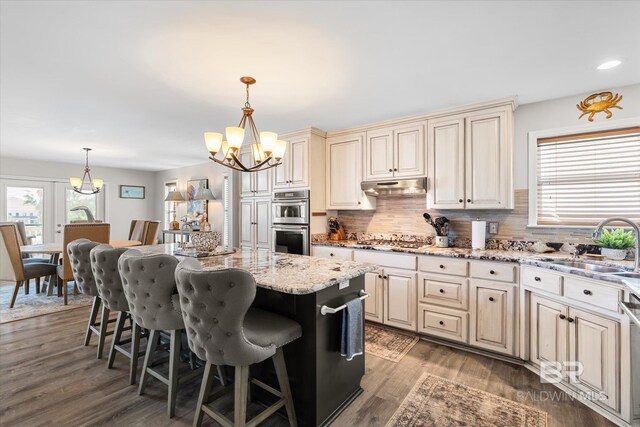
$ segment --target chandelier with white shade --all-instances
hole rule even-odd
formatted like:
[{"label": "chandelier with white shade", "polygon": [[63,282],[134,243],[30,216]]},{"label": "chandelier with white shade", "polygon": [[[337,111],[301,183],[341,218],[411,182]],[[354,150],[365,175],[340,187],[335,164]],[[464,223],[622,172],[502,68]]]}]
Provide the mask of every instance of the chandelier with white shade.
[{"label": "chandelier with white shade", "polygon": [[[243,115],[238,127],[225,127],[226,141],[221,133],[213,132],[205,132],[204,137],[207,148],[210,154],[210,160],[235,170],[243,172],[255,172],[275,167],[281,164],[287,145],[286,141],[278,140],[277,133],[264,131],[259,133],[251,115],[254,111],[249,102],[249,86],[257,82],[254,78],[246,76],[239,80],[246,85],[246,102],[242,109]],[[248,125],[252,139],[249,143],[251,148],[252,158],[250,166],[243,164],[239,158],[245,135],[245,130]]]},{"label": "chandelier with white shade", "polygon": [[104,184],[103,180],[97,178],[93,180],[90,173],[90,169],[88,165],[88,159],[89,151],[91,151],[91,148],[83,148],[86,153],[86,159],[85,163],[84,172],[81,178],[75,177],[71,177],[69,181],[75,192],[85,195],[89,195],[98,193],[102,188]]}]

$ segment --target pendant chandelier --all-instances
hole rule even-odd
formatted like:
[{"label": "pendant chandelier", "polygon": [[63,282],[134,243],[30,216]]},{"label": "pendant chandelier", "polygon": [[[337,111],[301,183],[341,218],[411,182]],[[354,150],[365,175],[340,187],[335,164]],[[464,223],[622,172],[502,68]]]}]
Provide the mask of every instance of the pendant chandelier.
[{"label": "pendant chandelier", "polygon": [[[223,134],[214,132],[205,132],[204,137],[207,148],[210,154],[209,159],[217,163],[242,172],[255,172],[275,167],[281,164],[287,145],[286,141],[279,140],[276,132],[258,132],[252,117],[253,110],[249,102],[249,86],[257,82],[254,78],[246,76],[239,80],[246,85],[246,102],[242,109],[243,115],[238,127],[225,127],[226,140],[223,140]],[[252,165],[246,165],[239,160],[241,149],[245,135],[246,125],[250,130],[252,138],[250,143],[252,156]],[[215,157],[220,152],[220,158]]]},{"label": "pendant chandelier", "polygon": [[102,179],[92,179],[90,173],[90,169],[88,165],[88,155],[92,148],[83,148],[86,152],[86,159],[85,163],[84,172],[82,178],[72,177],[69,180],[74,190],[78,193],[85,195],[89,195],[98,193],[102,188],[104,184]]}]

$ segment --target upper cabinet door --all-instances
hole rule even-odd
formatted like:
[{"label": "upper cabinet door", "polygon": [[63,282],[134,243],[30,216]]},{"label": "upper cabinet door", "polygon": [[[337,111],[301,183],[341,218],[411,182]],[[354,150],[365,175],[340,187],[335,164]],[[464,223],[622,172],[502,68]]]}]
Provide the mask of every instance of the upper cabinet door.
[{"label": "upper cabinet door", "polygon": [[271,249],[270,241],[271,231],[271,220],[270,216],[271,208],[271,203],[270,199],[255,199],[255,221],[256,231],[255,248]]},{"label": "upper cabinet door", "polygon": [[431,209],[464,209],[465,196],[464,129],[464,118],[458,119],[443,119],[429,121],[427,128],[427,155],[428,163],[427,174],[428,178],[427,207]]},{"label": "upper cabinet door", "polygon": [[309,165],[308,161],[309,155],[309,141],[308,137],[303,139],[293,140],[289,142],[289,167],[290,171],[289,180],[290,187],[309,187]]},{"label": "upper cabinet door", "polygon": [[362,191],[360,185],[362,178],[362,172],[361,168],[362,162],[362,137],[359,133],[358,135],[328,141],[327,148],[328,165],[327,176],[327,209],[359,209],[361,203]]},{"label": "upper cabinet door", "polygon": [[[271,173],[272,169],[268,169],[258,172],[248,174],[255,176],[254,181],[254,194],[257,196],[271,196]],[[248,175],[245,172],[244,175]]]},{"label": "upper cabinet door", "polygon": [[[254,174],[250,173],[240,172],[240,179],[241,182],[240,187],[240,192],[242,197],[254,195]],[[240,153],[239,159],[242,164],[248,167],[252,164],[252,156],[250,151],[245,151]]]},{"label": "upper cabinet door", "polygon": [[253,223],[254,221],[254,200],[250,199],[240,200],[240,247],[252,248],[254,241],[253,237],[254,233]]},{"label": "upper cabinet door", "polygon": [[507,208],[510,200],[508,193],[512,184],[511,148],[507,138],[507,115],[505,110],[499,110],[493,113],[478,114],[469,116],[466,121],[466,207],[478,209]]},{"label": "upper cabinet door", "polygon": [[366,180],[376,180],[393,177],[394,173],[393,169],[394,165],[393,153],[394,149],[393,132],[391,129],[375,130],[367,132],[366,141],[365,158]]},{"label": "upper cabinet door", "polygon": [[394,162],[393,171],[395,177],[421,177],[425,175],[424,136],[424,126],[422,124],[414,126],[402,128],[394,130]]},{"label": "upper cabinet door", "polygon": [[289,186],[290,175],[291,153],[291,144],[287,141],[287,147],[284,156],[281,161],[280,165],[274,168],[273,177],[273,189],[284,188],[288,188]]}]

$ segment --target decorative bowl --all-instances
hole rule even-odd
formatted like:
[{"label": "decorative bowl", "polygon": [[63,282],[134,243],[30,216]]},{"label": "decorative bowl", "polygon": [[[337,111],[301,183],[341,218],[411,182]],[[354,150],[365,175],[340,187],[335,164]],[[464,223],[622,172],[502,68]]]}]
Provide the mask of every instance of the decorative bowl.
[{"label": "decorative bowl", "polygon": [[219,245],[220,241],[220,233],[216,231],[200,231],[196,232],[190,232],[190,239],[193,246],[196,250],[203,251],[213,251]]}]

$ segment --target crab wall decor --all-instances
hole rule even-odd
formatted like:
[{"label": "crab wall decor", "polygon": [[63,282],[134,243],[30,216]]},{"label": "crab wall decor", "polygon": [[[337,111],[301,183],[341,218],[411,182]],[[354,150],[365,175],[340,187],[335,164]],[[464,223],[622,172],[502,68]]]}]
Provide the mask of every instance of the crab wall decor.
[{"label": "crab wall decor", "polygon": [[589,114],[588,120],[593,122],[595,113],[606,112],[606,119],[612,118],[612,113],[609,109],[611,108],[624,109],[616,104],[623,98],[622,95],[616,94],[614,96],[612,92],[599,92],[601,93],[596,93],[589,96],[576,106],[582,113],[578,119],[579,119],[588,114]]}]

